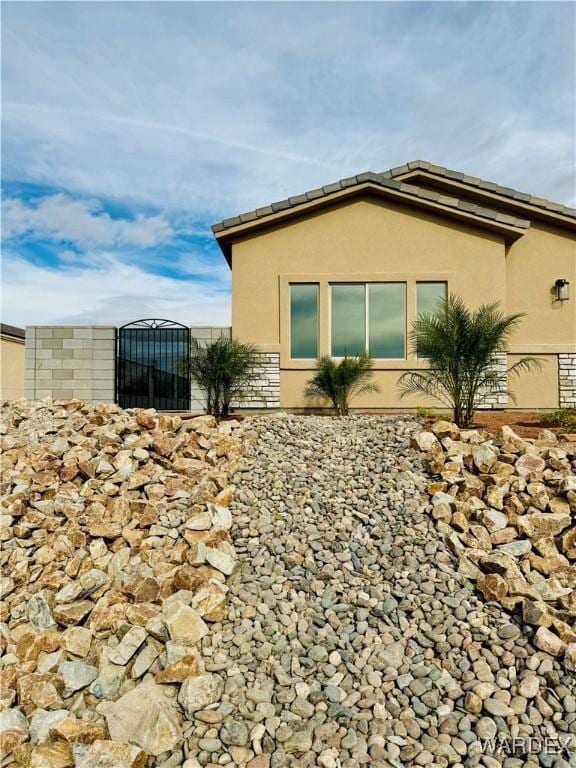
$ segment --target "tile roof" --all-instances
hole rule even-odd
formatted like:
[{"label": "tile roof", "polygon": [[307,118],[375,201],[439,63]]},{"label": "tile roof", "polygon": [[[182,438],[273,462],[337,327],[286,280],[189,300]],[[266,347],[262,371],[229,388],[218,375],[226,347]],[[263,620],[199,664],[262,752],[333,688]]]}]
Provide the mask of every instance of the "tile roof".
[{"label": "tile roof", "polygon": [[394,178],[419,170],[478,188],[504,197],[576,219],[576,210],[563,205],[511,189],[506,187],[423,161],[417,160],[381,173],[367,172],[354,176],[345,178],[333,183],[224,220],[211,226],[215,236],[228,229],[275,214],[356,186],[367,183],[421,200],[439,204],[477,217],[524,229],[528,228],[530,224],[528,220],[496,211],[483,205],[460,199],[444,193],[432,191]]},{"label": "tile roof", "polygon": [[11,336],[16,338],[25,339],[25,333],[24,329],[3,323],[0,323],[0,331],[1,335]]},{"label": "tile roof", "polygon": [[385,171],[381,175],[385,178],[392,178],[419,170],[454,181],[505,197],[517,202],[524,203],[576,219],[576,209],[535,196],[476,177],[472,176],[421,160],[417,160]]},{"label": "tile roof", "polygon": [[225,220],[212,226],[212,230],[216,235],[225,230],[315,200],[346,189],[368,183],[417,199],[439,204],[481,218],[524,229],[529,227],[530,221],[489,209],[482,205],[468,202],[440,192],[436,192],[408,183],[385,177],[381,174],[366,172],[325,186],[272,204]]}]

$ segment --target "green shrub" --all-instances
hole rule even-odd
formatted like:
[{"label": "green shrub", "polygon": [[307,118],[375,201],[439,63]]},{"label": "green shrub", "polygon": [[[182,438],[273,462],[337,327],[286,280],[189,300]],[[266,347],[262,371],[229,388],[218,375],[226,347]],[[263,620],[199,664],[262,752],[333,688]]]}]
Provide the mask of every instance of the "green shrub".
[{"label": "green shrub", "polygon": [[365,353],[358,356],[346,356],[340,362],[336,362],[330,357],[326,355],[319,358],[316,363],[316,372],[313,378],[307,382],[305,393],[307,397],[319,397],[331,401],[338,415],[343,416],[349,413],[350,403],[353,397],[362,393],[379,391],[377,385],[370,381],[372,374],[372,359],[369,354]]},{"label": "green shrub", "polygon": [[416,413],[418,418],[424,420],[428,420],[434,417],[435,413],[434,409],[421,406],[416,406]]},{"label": "green shrub", "polygon": [[576,408],[562,408],[551,412],[542,414],[540,420],[543,427],[555,427],[567,430],[576,429]]},{"label": "green shrub", "polygon": [[523,315],[519,314],[506,315],[500,311],[498,303],[481,305],[476,311],[468,309],[461,298],[451,295],[439,303],[435,312],[420,315],[412,325],[410,336],[411,345],[417,357],[428,360],[429,368],[406,371],[398,381],[403,396],[408,394],[425,395],[452,409],[452,420],[462,428],[470,425],[476,410],[493,397],[504,394],[513,399],[513,393],[508,390],[508,378],[519,373],[541,367],[540,361],[532,357],[522,357],[505,371],[498,370],[494,365],[496,353],[506,352],[509,339]]},{"label": "green shrub", "polygon": [[196,338],[192,338],[189,375],[206,394],[206,412],[219,418],[228,416],[231,402],[235,400],[240,401],[245,397],[247,388],[253,383],[255,376],[254,371],[259,361],[259,353],[257,348],[250,344],[243,344],[236,340],[226,337],[222,337],[204,346]]}]

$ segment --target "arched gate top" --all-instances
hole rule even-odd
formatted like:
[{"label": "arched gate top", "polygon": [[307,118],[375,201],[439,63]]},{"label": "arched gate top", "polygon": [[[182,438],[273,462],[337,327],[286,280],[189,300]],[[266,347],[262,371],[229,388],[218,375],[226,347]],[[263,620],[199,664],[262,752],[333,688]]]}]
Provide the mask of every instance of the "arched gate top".
[{"label": "arched gate top", "polygon": [[155,319],[147,318],[145,319],[141,319],[121,326],[119,330],[134,328],[162,329],[167,328],[173,328],[188,329],[188,327],[178,322],[165,319]]}]

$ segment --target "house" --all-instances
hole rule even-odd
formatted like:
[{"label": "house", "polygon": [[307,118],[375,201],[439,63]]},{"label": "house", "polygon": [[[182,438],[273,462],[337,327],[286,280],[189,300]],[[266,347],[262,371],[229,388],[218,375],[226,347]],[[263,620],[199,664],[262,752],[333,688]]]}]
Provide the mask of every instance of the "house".
[{"label": "house", "polygon": [[241,341],[254,343],[263,351],[270,403],[295,410],[311,405],[303,393],[319,353],[339,357],[368,350],[375,359],[375,379],[381,391],[355,400],[357,407],[394,409],[423,404],[414,399],[400,400],[397,384],[400,373],[426,364],[410,350],[409,333],[412,321],[448,292],[459,294],[470,307],[498,300],[506,313],[526,313],[510,346],[509,363],[521,355],[536,355],[542,360],[542,370],[513,381],[516,403],[500,400],[491,406],[542,409],[576,405],[576,302],[568,293],[576,281],[576,210],[553,202],[419,160],[381,173],[363,173],[214,224],[213,232],[232,270],[232,334]]},{"label": "house", "polygon": [[25,342],[25,333],[24,329],[3,323],[0,323],[1,364],[0,393],[0,399],[4,400],[24,397]]},{"label": "house", "polygon": [[32,398],[83,399],[94,403],[116,401],[125,407],[152,407],[171,411],[199,410],[202,399],[185,374],[192,336],[205,343],[227,334],[258,346],[262,355],[257,379],[242,407],[300,409],[319,405],[303,395],[319,354],[343,355],[368,350],[375,359],[375,379],[381,390],[354,400],[356,407],[387,410],[433,404],[412,397],[401,400],[397,383],[402,372],[427,365],[410,350],[409,330],[418,313],[432,309],[439,298],[450,292],[460,295],[470,307],[498,300],[506,313],[526,313],[508,352],[495,362],[502,367],[527,353],[541,358],[542,369],[511,382],[516,399],[496,398],[486,406],[495,408],[548,409],[576,405],[576,301],[569,291],[576,283],[576,210],[419,160],[382,173],[364,173],[215,224],[214,235],[232,270],[232,327],[189,327],[166,319],[144,318],[122,326],[31,326],[26,329],[26,396]]}]

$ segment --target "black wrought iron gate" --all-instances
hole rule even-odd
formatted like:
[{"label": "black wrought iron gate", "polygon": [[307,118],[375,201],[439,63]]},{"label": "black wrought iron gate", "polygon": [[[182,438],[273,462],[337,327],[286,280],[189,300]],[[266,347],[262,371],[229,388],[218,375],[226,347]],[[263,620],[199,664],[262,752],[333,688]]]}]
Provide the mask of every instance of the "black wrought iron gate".
[{"label": "black wrought iron gate", "polygon": [[155,408],[159,410],[189,410],[191,391],[189,370],[190,352],[190,330],[181,324],[161,319],[142,319],[119,328],[118,332],[116,378],[116,400],[121,407]]}]

